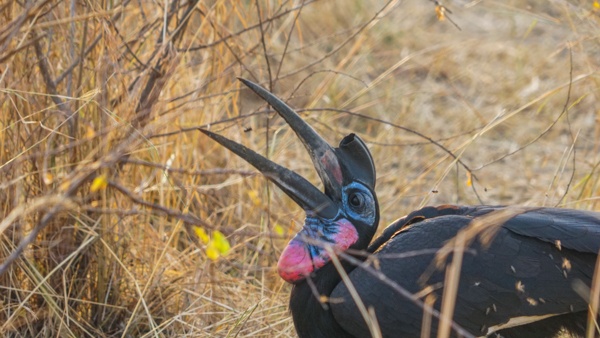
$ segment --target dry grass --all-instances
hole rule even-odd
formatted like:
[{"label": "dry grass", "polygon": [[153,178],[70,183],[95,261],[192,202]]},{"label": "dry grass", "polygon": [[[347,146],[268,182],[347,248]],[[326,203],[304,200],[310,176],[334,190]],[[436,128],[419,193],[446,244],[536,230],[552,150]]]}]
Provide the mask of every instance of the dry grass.
[{"label": "dry grass", "polygon": [[[266,337],[295,335],[287,307],[289,287],[273,271],[280,251],[303,218],[303,212],[244,163],[195,130],[205,126],[261,152],[317,183],[317,178],[302,146],[279,118],[265,112],[263,103],[235,80],[238,75],[262,83],[303,112],[305,118],[333,143],[352,131],[360,134],[371,147],[378,169],[378,192],[382,215],[381,227],[421,205],[443,203],[524,204],[599,209],[600,130],[599,125],[600,10],[589,1],[565,0],[549,1],[445,2],[462,31],[436,19],[434,3],[421,0],[389,1],[214,1],[20,2],[0,1],[0,235],[0,332],[11,337],[64,336],[123,336]],[[224,232],[233,248],[216,262],[207,258],[205,244],[197,239],[192,226]],[[286,230],[282,237],[273,230],[277,224]],[[109,185],[91,189],[92,181]]]}]

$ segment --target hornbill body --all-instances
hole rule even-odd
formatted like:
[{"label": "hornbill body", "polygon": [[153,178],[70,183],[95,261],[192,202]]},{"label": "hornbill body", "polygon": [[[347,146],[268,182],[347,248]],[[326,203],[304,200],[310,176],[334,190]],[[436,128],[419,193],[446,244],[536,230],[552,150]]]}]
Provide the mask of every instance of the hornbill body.
[{"label": "hornbill body", "polygon": [[[435,336],[440,326],[440,311],[448,275],[447,265],[460,253],[458,283],[452,318],[452,336],[552,337],[563,329],[575,335],[583,335],[587,324],[589,294],[600,245],[600,213],[556,208],[517,208],[498,206],[451,206],[427,207],[413,212],[391,224],[371,243],[379,221],[379,211],[375,191],[375,168],[370,152],[362,140],[354,134],[347,135],[336,149],[331,147],[287,105],[260,86],[242,79],[244,83],[265,100],[283,117],[304,144],[324,185],[323,193],[296,173],[276,164],[247,148],[210,131],[203,132],[253,165],[305,210],[307,216],[302,230],[289,242],[278,263],[279,276],[293,284],[290,300],[290,308],[299,337],[369,337],[377,330],[385,337],[420,337],[425,331]],[[373,312],[375,319],[368,319]]]}]

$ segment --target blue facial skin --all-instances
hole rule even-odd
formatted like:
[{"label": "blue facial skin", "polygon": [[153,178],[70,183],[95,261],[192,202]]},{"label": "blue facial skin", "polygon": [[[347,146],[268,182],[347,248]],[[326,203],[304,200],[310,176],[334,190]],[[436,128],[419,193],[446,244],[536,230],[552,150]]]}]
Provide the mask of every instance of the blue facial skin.
[{"label": "blue facial skin", "polygon": [[304,242],[310,254],[311,258],[319,257],[324,255],[324,246],[314,242],[318,241],[324,243],[335,244],[335,236],[339,230],[339,226],[337,222],[342,219],[348,220],[352,223],[358,222],[369,225],[373,225],[375,220],[376,214],[375,201],[371,192],[362,184],[358,182],[353,182],[343,188],[342,195],[342,202],[337,215],[332,219],[324,219],[311,215],[307,215],[302,231],[297,236],[301,238],[307,238]]},{"label": "blue facial skin", "polygon": [[[375,221],[376,213],[375,200],[370,190],[362,184],[358,182],[353,182],[344,187],[342,194],[342,210],[347,219],[367,225],[374,225]],[[355,204],[360,201],[359,205]]]},{"label": "blue facial skin", "polygon": [[[306,237],[310,240],[304,242],[307,247],[311,257],[311,261],[314,257],[318,257],[322,255],[324,250],[324,246],[314,242],[317,241],[331,244],[335,243],[334,237],[338,232],[338,227],[335,220],[325,220],[314,217],[307,217],[302,230],[300,234],[302,237]],[[335,219],[338,219],[339,212]]]}]

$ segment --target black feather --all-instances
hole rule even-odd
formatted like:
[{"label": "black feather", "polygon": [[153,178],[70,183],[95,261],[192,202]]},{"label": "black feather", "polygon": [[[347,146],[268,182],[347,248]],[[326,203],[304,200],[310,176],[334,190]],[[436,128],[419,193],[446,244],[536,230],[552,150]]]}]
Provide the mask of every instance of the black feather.
[{"label": "black feather", "polygon": [[[572,287],[575,280],[590,286],[596,259],[596,251],[600,242],[600,215],[596,213],[547,208],[530,210],[511,219],[502,226],[489,245],[484,245],[477,239],[469,245],[470,251],[464,255],[454,316],[454,321],[475,336],[485,335],[517,318],[539,319],[539,316],[554,315],[541,325],[536,323],[499,331],[504,337],[551,337],[565,327],[577,334],[583,334],[588,302],[579,296]],[[503,207],[457,207],[445,206],[437,208],[430,207],[414,212],[398,221],[384,231],[383,240],[377,239],[369,250],[376,251],[379,271],[409,292],[416,293],[429,286],[434,287],[430,293],[436,298],[435,307],[439,310],[443,293],[445,271],[433,268],[436,253],[428,253],[408,258],[397,259],[398,254],[441,248],[462,229],[469,225],[474,218]],[[423,311],[411,301],[400,295],[390,286],[361,267],[350,271],[350,279],[367,307],[373,307],[384,337],[420,337]],[[344,284],[340,282],[330,295],[337,301],[331,305],[334,317],[344,330],[358,337],[371,337],[368,328]],[[438,321],[433,319],[432,332],[436,332]],[[419,282],[424,273],[429,276],[425,282]],[[555,245],[558,239],[562,245]]]}]

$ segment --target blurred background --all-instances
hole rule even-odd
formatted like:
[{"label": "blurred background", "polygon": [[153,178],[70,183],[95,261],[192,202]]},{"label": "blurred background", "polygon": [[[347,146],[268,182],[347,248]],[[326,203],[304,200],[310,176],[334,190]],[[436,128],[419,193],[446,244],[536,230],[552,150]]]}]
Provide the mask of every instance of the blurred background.
[{"label": "blurred background", "polygon": [[205,127],[254,149],[321,186],[304,148],[281,119],[235,78],[243,77],[267,87],[295,109],[334,146],[348,133],[358,133],[372,151],[378,172],[377,189],[381,212],[380,230],[392,221],[423,205],[448,203],[553,206],[598,210],[599,183],[600,5],[596,0],[466,1],[389,0],[203,1],[187,0],[137,1],[0,1],[0,330],[6,337],[138,337],[171,336],[210,337],[295,337],[287,306],[290,288],[274,270],[281,250],[303,222],[303,211],[243,161],[196,130]]}]

